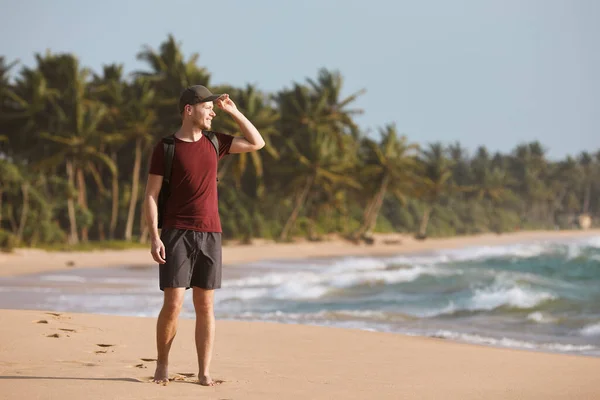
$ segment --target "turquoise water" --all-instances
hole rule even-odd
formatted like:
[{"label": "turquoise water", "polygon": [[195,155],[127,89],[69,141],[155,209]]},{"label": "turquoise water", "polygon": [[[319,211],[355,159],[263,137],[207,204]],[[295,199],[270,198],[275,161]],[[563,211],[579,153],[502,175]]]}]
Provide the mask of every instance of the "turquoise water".
[{"label": "turquoise water", "polygon": [[446,338],[484,344],[553,351],[600,355],[600,237],[581,240],[533,242],[507,246],[466,248],[415,256],[402,256],[383,258],[350,258],[288,264],[263,275],[226,282],[228,298],[222,298],[220,306],[223,317],[323,324]]},{"label": "turquoise water", "polygon": [[[436,337],[481,344],[553,352],[600,356],[600,236],[583,239],[539,241],[504,246],[463,248],[422,254],[387,257],[350,257],[293,261],[271,261],[226,268],[223,288],[217,292],[215,306],[218,319],[273,321],[287,323],[315,324]],[[0,279],[0,307],[50,309],[62,311],[92,312],[125,315],[157,316],[163,298],[157,288],[155,267],[130,269],[85,269],[21,277]],[[191,300],[184,305],[183,317],[193,318]]]}]

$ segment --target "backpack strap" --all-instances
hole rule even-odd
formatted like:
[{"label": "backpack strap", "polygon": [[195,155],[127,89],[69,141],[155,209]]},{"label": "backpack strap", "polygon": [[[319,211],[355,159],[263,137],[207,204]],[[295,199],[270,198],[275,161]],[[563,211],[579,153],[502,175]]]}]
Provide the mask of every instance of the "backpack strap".
[{"label": "backpack strap", "polygon": [[166,137],[165,136],[162,140],[164,148],[164,154],[165,166],[163,180],[166,184],[170,183],[172,164],[174,156],[175,145],[174,140],[174,134]]},{"label": "backpack strap", "polygon": [[205,131],[203,130],[202,132],[210,141],[215,149],[217,155],[217,159],[218,161],[219,153],[219,142],[215,132],[211,131]]}]

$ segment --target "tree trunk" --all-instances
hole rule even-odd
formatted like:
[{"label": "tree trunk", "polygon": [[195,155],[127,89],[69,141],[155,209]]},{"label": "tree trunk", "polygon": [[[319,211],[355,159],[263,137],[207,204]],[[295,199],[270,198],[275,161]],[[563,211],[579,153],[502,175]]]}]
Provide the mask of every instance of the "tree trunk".
[{"label": "tree trunk", "polygon": [[137,138],[135,146],[135,157],[132,180],[132,184],[129,208],[125,232],[125,240],[131,241],[132,237],[132,233],[138,196],[139,176],[141,164],[141,148],[142,142],[140,138]]},{"label": "tree trunk", "polygon": [[289,233],[293,227],[298,216],[300,211],[301,210],[308,195],[313,184],[315,179],[316,173],[313,173],[308,177],[300,195],[297,197],[295,206],[282,231],[280,235],[280,240],[287,240]]},{"label": "tree trunk", "polygon": [[[68,243],[72,245],[78,243],[79,241],[77,230],[76,221],[75,208],[74,201],[69,192],[67,202],[67,206],[69,218],[70,226],[70,232],[68,238]],[[67,161],[66,166],[69,184],[70,188],[74,187],[74,174],[72,161]]]},{"label": "tree trunk", "polygon": [[147,243],[148,239],[149,230],[147,225],[145,216],[144,207],[141,207],[140,212],[140,236],[139,241],[142,245],[143,244]]},{"label": "tree trunk", "polygon": [[378,195],[376,194],[370,199],[366,208],[363,214],[363,221],[361,225],[357,231],[355,233],[355,237],[358,238],[366,231],[366,226],[367,222],[370,218],[370,216],[377,200]]},{"label": "tree trunk", "polygon": [[365,232],[370,232],[375,228],[377,219],[383,203],[389,182],[389,178],[386,177],[386,181],[383,183],[370,217],[370,218],[367,222],[366,228]]},{"label": "tree trunk", "polygon": [[98,237],[100,241],[105,241],[106,239],[105,231],[104,226],[104,222],[100,220],[98,222]]},{"label": "tree trunk", "polygon": [[592,186],[591,182],[589,182],[585,191],[583,204],[582,211],[583,214],[588,214],[589,212],[589,208],[591,193],[591,186]]},{"label": "tree trunk", "polygon": [[7,217],[10,224],[11,230],[11,232],[16,233],[18,229],[13,213],[14,209],[13,205],[9,202],[8,204],[7,202]]},{"label": "tree trunk", "polygon": [[[87,201],[87,197],[85,180],[83,171],[80,167],[76,172],[77,177],[78,195],[78,203],[82,209],[82,210],[88,211]],[[88,241],[88,226],[82,226],[81,231],[81,238],[82,242],[87,243]]]},{"label": "tree trunk", "polygon": [[2,229],[2,218],[3,200],[3,191],[4,190],[0,189],[0,229]]},{"label": "tree trunk", "polygon": [[421,238],[425,238],[428,224],[429,221],[432,208],[431,206],[427,205],[423,214],[419,230],[419,237]]},{"label": "tree trunk", "polygon": [[389,182],[389,175],[385,175],[381,182],[380,187],[376,194],[371,201],[365,212],[363,219],[363,223],[357,232],[357,236],[359,237],[367,232],[371,231],[374,227],[386,193]]},{"label": "tree trunk", "polygon": [[17,233],[17,239],[18,243],[22,242],[24,230],[26,223],[29,207],[29,184],[26,182],[21,185],[22,197],[23,195],[21,213],[20,217],[19,226]]},{"label": "tree trunk", "polygon": [[[109,239],[114,241],[115,235],[116,227],[118,219],[119,195],[119,187],[118,174],[114,174],[112,177],[112,203],[111,218],[109,230]],[[116,153],[114,150],[111,157],[116,166]]]}]

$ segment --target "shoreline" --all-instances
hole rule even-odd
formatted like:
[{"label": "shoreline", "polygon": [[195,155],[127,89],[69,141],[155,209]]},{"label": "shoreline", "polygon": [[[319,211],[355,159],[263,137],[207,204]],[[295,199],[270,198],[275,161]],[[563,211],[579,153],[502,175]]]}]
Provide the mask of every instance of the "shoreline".
[{"label": "shoreline", "polygon": [[[365,256],[381,256],[480,246],[494,246],[515,244],[522,241],[582,238],[600,236],[600,229],[588,230],[528,231],[500,234],[485,234],[444,238],[432,238],[422,241],[416,240],[412,236],[397,234],[375,234],[375,244],[371,245],[353,243],[340,239],[335,239],[318,242],[299,241],[292,243],[278,243],[257,239],[250,245],[236,244],[223,245],[223,261],[224,269],[242,264],[271,260],[306,259],[324,257]],[[82,252],[52,252],[36,249],[18,248],[12,253],[0,253],[0,277],[5,277],[81,268],[101,268],[149,266],[156,265],[149,253],[149,249],[106,250],[98,250]]]}]

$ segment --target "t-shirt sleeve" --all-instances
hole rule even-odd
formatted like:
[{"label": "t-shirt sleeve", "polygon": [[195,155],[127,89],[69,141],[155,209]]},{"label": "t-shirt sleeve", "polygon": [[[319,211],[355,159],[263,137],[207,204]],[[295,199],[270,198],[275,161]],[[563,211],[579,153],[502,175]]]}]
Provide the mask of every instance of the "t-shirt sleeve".
[{"label": "t-shirt sleeve", "polygon": [[161,140],[154,148],[150,161],[149,174],[164,176],[164,146]]},{"label": "t-shirt sleeve", "polygon": [[216,134],[219,144],[219,155],[218,159],[220,160],[221,159],[228,154],[233,140],[234,136],[222,133],[216,132],[214,133]]}]

